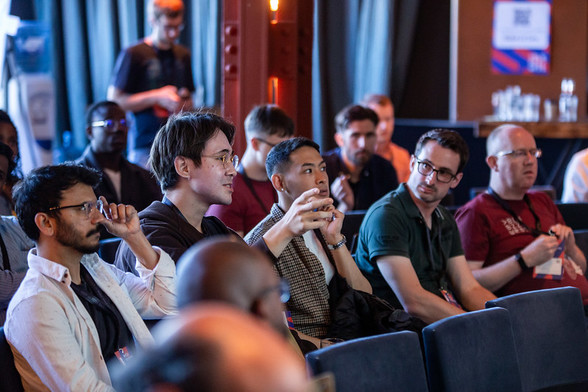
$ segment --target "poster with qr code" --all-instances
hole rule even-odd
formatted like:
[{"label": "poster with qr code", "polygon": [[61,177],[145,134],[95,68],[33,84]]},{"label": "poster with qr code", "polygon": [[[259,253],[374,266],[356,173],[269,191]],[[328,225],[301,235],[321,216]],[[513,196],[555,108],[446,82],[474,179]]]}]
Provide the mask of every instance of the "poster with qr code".
[{"label": "poster with qr code", "polygon": [[494,0],[491,64],[493,74],[527,75],[546,75],[550,73],[551,51],[551,18],[552,0]]}]

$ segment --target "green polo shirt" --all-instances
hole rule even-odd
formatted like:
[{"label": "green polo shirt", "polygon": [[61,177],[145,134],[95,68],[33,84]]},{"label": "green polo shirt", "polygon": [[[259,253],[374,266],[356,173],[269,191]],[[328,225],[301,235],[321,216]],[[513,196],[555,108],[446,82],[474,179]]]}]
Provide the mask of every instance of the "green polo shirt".
[{"label": "green polo shirt", "polygon": [[373,204],[367,212],[360,228],[358,246],[355,256],[356,263],[371,284],[375,295],[386,300],[396,307],[403,308],[377,266],[377,258],[381,256],[401,256],[409,258],[423,288],[441,297],[440,288],[446,284],[447,259],[464,254],[457,225],[451,213],[442,206],[438,206],[433,214],[432,229],[428,230],[426,225],[405,184],[401,184],[396,190],[392,191]]}]

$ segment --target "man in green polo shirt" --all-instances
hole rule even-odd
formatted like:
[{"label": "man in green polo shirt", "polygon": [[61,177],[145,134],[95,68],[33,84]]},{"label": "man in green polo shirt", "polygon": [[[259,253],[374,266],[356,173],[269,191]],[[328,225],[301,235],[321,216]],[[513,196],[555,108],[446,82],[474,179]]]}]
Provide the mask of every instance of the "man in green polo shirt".
[{"label": "man in green polo shirt", "polygon": [[468,147],[462,137],[455,131],[438,129],[429,131],[420,137],[410,163],[411,173],[407,182],[374,203],[368,211],[360,229],[356,261],[360,269],[370,282],[376,295],[387,300],[395,306],[404,308],[407,312],[429,323],[452,315],[483,308],[486,301],[496,297],[475,280],[467,264],[461,244],[458,229],[452,214],[439,204],[448,191],[458,185],[463,175],[463,169],[469,157]]}]

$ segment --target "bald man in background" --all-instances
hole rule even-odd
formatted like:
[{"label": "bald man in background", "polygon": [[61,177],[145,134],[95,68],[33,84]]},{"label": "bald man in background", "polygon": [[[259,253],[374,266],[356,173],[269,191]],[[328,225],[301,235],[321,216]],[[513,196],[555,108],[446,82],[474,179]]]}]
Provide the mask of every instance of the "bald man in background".
[{"label": "bald man in background", "polygon": [[[536,180],[541,150],[537,148],[534,137],[522,127],[507,124],[497,128],[488,136],[486,161],[490,169],[490,184],[487,192],[479,195],[457,211],[456,217],[466,258],[475,278],[486,288],[500,296],[541,289],[570,286],[578,287],[582,294],[584,305],[588,305],[588,283],[584,275],[586,268],[586,259],[582,251],[577,247],[572,229],[566,225],[557,207],[545,193],[529,191]],[[550,278],[541,270],[549,263],[559,270],[560,280]],[[565,260],[559,260],[554,255],[561,241],[564,241]]]},{"label": "bald man in background", "polygon": [[232,307],[216,303],[210,303],[183,310],[178,317],[164,321],[156,327],[154,334],[157,345],[137,356],[125,367],[120,369],[114,378],[117,390],[132,392],[137,391],[192,391],[197,390],[201,392],[300,392],[309,391],[304,362],[292,349],[272,328],[247,314]]},{"label": "bald man in background", "polygon": [[300,354],[313,350],[321,346],[320,340],[288,329],[284,313],[284,304],[290,297],[288,282],[278,277],[269,258],[259,250],[250,247],[235,238],[222,236],[204,240],[191,247],[178,261],[178,284],[177,288],[178,306],[184,308],[206,301],[219,301],[236,307],[265,321],[276,331],[290,341]]}]

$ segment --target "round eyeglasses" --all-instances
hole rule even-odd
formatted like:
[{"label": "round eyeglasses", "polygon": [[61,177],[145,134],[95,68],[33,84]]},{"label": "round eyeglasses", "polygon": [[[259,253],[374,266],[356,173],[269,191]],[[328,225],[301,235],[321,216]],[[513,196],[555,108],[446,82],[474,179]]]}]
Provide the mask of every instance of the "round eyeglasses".
[{"label": "round eyeglasses", "polygon": [[93,210],[97,210],[102,214],[104,214],[104,204],[102,200],[99,199],[93,202],[85,202],[81,204],[74,205],[62,206],[53,207],[49,208],[49,211],[55,211],[65,209],[70,209],[74,208],[85,213],[87,218],[89,218]]},{"label": "round eyeglasses", "polygon": [[422,161],[417,158],[415,158],[417,162],[417,169],[420,174],[428,177],[431,173],[435,173],[437,181],[444,183],[448,183],[452,181],[456,176],[448,170],[444,169],[435,169],[433,165],[425,161]]},{"label": "round eyeglasses", "polygon": [[226,168],[227,163],[231,163],[236,170],[239,164],[239,157],[235,154],[231,153],[227,153],[219,156],[209,155],[201,155],[202,157],[214,159],[218,161],[222,162],[223,166]]}]

